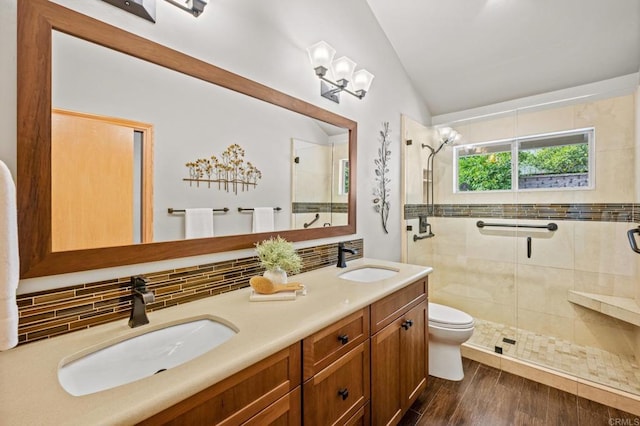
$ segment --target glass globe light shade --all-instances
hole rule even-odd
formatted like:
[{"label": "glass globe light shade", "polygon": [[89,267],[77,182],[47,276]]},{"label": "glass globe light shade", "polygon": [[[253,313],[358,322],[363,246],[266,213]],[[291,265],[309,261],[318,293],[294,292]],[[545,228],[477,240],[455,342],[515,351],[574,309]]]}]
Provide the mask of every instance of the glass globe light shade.
[{"label": "glass globe light shade", "polygon": [[321,66],[329,70],[336,52],[329,44],[324,41],[321,41],[309,47],[307,50],[312,67],[315,69],[320,66]]},{"label": "glass globe light shade", "polygon": [[444,127],[439,129],[438,130],[439,135],[442,140],[448,140],[453,130],[452,128],[448,127]]},{"label": "glass globe light shade", "polygon": [[353,74],[353,80],[352,84],[353,90],[357,92],[361,90],[365,92],[369,91],[374,75],[364,69],[361,69]]},{"label": "glass globe light shade", "polygon": [[345,56],[339,58],[333,62],[332,67],[334,77],[338,82],[343,79],[350,82],[352,81],[353,73],[356,66],[356,63],[349,58]]}]

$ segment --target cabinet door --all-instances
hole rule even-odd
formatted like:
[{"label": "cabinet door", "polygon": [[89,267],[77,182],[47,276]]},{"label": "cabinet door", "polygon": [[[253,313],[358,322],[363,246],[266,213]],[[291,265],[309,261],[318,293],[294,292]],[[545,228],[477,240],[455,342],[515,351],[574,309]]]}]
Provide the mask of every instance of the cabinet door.
[{"label": "cabinet door", "polygon": [[371,370],[372,391],[371,404],[372,424],[377,425],[397,424],[403,415],[426,387],[428,367],[428,354],[427,350],[428,338],[428,319],[427,312],[428,302],[424,301],[405,313],[372,337]]},{"label": "cabinet door", "polygon": [[400,327],[404,318],[398,318],[371,338],[371,377],[372,383],[371,409],[372,425],[397,424],[401,418],[404,405],[402,401],[402,393],[400,371],[400,366],[402,362],[401,346],[404,330]]},{"label": "cabinet door", "polygon": [[372,304],[370,313],[371,321],[371,333],[376,333],[388,325],[392,323],[405,312],[419,303],[427,299],[427,278],[415,282],[396,292]]},{"label": "cabinet door", "polygon": [[400,375],[401,379],[403,406],[405,413],[426,387],[426,383],[428,372],[428,354],[427,350],[428,340],[428,304],[426,301],[408,311],[402,318],[400,338],[401,352]]},{"label": "cabinet door", "polygon": [[243,424],[243,426],[297,426],[301,425],[301,388],[298,387],[291,392],[283,397]]}]

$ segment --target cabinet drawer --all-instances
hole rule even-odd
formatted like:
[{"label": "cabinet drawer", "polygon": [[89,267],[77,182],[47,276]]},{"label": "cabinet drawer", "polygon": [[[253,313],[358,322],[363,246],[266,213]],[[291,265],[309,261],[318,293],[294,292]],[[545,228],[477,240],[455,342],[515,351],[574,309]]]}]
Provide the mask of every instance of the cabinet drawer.
[{"label": "cabinet drawer", "polygon": [[300,342],[293,345],[186,399],[140,423],[144,425],[184,425],[205,424],[236,425],[241,424],[284,396],[300,384],[301,380],[300,356],[301,352]]},{"label": "cabinet drawer", "polygon": [[303,380],[307,380],[317,373],[361,343],[369,337],[369,309],[365,308],[331,325],[309,337],[303,340]]},{"label": "cabinet drawer", "polygon": [[418,304],[427,298],[427,278],[425,277],[386,297],[378,301],[371,305],[371,333],[374,334],[392,322],[410,308]]},{"label": "cabinet drawer", "polygon": [[370,405],[368,402],[366,405],[358,410],[355,415],[345,422],[343,426],[370,426],[371,422],[370,421]]},{"label": "cabinet drawer", "polygon": [[301,425],[301,388],[298,387],[277,401],[243,424],[243,426],[296,426]]},{"label": "cabinet drawer", "polygon": [[369,340],[366,340],[303,384],[303,408],[304,424],[315,425],[326,425],[343,424],[350,419],[364,406],[370,395],[369,361],[370,351]]}]

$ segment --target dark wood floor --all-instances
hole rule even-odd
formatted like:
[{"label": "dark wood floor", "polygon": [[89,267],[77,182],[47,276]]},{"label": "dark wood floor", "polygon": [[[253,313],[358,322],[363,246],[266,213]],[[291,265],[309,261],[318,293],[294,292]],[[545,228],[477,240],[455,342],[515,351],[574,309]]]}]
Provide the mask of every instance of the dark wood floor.
[{"label": "dark wood floor", "polygon": [[531,381],[467,359],[463,358],[465,377],[461,382],[448,381],[430,376],[427,388],[401,420],[400,425],[474,425],[486,426],[509,425],[583,425],[640,426],[640,417]]}]

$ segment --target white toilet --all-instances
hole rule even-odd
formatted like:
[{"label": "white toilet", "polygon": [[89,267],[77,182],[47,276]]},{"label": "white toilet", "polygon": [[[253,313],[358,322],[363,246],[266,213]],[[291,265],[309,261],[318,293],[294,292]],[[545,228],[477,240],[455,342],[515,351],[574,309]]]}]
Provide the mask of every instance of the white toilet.
[{"label": "white toilet", "polygon": [[465,342],[472,336],[474,329],[474,319],[466,313],[450,307],[434,303],[429,303],[429,322],[428,326],[429,334],[429,374],[439,378],[456,381],[462,380],[464,376],[460,348],[461,344]]}]

